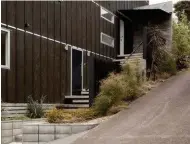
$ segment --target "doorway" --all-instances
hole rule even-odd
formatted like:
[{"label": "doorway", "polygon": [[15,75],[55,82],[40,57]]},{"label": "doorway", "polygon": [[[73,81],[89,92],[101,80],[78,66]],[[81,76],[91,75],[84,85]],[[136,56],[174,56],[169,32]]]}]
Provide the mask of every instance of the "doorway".
[{"label": "doorway", "polygon": [[120,44],[119,55],[123,56],[127,54],[130,54],[133,50],[133,26],[132,22],[126,19],[120,19],[120,26],[119,30],[120,28],[119,34],[120,32]]},{"label": "doorway", "polygon": [[71,91],[71,95],[80,95],[83,88],[83,51],[81,49],[73,48],[71,50]]}]

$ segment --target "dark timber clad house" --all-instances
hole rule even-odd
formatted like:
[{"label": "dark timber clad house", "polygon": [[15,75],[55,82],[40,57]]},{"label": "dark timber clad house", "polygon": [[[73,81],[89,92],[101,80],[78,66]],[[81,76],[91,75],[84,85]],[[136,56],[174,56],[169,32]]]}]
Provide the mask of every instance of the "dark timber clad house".
[{"label": "dark timber clad house", "polygon": [[[46,103],[65,103],[69,104],[74,103],[78,104],[81,102],[91,103],[98,90],[98,81],[105,77],[110,71],[117,70],[118,66],[116,60],[118,56],[124,56],[133,52],[134,48],[138,46],[143,40],[143,28],[154,15],[153,14],[163,15],[167,17],[171,17],[171,13],[161,9],[156,12],[149,11],[146,9],[135,9],[138,7],[146,6],[150,3],[147,1],[1,1],[1,90],[1,96],[2,102],[13,103],[26,103],[28,95],[32,95],[34,99],[39,100],[42,95],[46,97]],[[142,54],[145,43],[141,47],[137,52]],[[146,14],[151,15],[150,17],[146,17]],[[145,15],[141,15],[146,11]]]}]

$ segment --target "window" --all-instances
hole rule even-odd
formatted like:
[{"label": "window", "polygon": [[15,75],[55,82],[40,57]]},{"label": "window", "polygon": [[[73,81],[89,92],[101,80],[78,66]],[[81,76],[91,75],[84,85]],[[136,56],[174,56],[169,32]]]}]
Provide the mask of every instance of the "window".
[{"label": "window", "polygon": [[2,28],[1,29],[1,68],[9,69],[10,67],[10,31],[8,29]]},{"label": "window", "polygon": [[101,17],[110,22],[114,24],[114,15],[112,13],[101,7]]},{"label": "window", "polygon": [[101,34],[101,43],[109,46],[114,48],[114,38],[106,34],[102,33]]}]

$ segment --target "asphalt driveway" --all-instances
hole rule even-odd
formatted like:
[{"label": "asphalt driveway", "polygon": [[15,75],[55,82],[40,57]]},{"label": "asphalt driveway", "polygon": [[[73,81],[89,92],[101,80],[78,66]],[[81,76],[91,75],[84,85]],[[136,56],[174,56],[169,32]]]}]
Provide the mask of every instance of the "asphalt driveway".
[{"label": "asphalt driveway", "polygon": [[72,144],[190,144],[190,72],[186,72],[172,78],[163,83],[145,96],[140,98],[130,105],[129,109],[121,112],[111,119],[101,124],[97,127],[75,140]]}]

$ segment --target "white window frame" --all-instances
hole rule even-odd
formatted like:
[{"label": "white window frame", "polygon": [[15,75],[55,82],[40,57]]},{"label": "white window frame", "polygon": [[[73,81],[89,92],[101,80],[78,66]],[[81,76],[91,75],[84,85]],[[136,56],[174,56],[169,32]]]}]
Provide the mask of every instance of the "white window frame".
[{"label": "white window frame", "polygon": [[[104,44],[113,48],[114,48],[115,44],[115,39],[112,37],[102,32],[101,33],[100,40],[102,44]],[[112,45],[110,45],[107,43],[103,41],[102,40],[102,35],[107,35],[105,36],[109,37],[113,39],[113,41]]]},{"label": "white window frame", "polygon": [[6,33],[6,37],[5,50],[5,65],[1,65],[1,68],[6,69],[10,69],[10,30],[5,28],[2,28],[1,26],[1,31],[5,32]]},{"label": "white window frame", "polygon": [[[115,15],[108,10],[102,7],[100,7],[100,14],[101,18],[102,18],[113,24],[114,24],[115,20]],[[111,14],[112,16],[113,14],[113,16],[111,21],[102,15],[102,10],[103,10]]]}]

